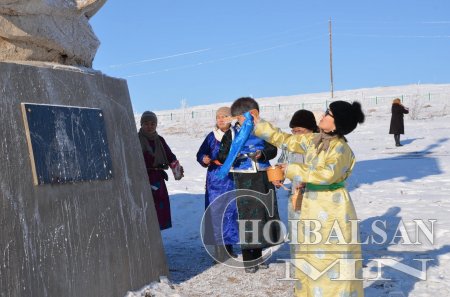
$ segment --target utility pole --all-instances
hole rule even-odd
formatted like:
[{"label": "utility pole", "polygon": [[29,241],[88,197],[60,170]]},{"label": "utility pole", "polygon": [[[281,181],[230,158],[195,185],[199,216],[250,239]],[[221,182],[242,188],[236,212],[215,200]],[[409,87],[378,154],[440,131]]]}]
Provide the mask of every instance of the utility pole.
[{"label": "utility pole", "polygon": [[334,98],[334,86],[333,79],[332,54],[332,26],[331,17],[329,20],[329,38],[330,56],[330,73],[331,91],[331,98]]}]

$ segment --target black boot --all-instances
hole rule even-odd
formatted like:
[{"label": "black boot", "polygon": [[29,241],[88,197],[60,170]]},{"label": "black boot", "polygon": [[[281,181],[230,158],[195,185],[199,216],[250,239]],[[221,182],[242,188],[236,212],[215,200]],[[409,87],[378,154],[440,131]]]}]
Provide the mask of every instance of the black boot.
[{"label": "black boot", "polygon": [[400,142],[400,134],[394,134],[394,136],[395,142],[397,147],[402,146],[403,146]]},{"label": "black boot", "polygon": [[236,258],[239,256],[235,253],[234,254],[233,247],[230,243],[229,245],[225,245],[226,250],[231,257]]}]

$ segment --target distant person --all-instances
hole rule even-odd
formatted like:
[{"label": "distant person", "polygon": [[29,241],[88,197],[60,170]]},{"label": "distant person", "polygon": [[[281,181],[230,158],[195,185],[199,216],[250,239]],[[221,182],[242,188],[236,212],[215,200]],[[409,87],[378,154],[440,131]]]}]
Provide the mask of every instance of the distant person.
[{"label": "distant person", "polygon": [[180,180],[183,175],[183,169],[179,164],[176,157],[172,152],[163,137],[159,136],[156,130],[158,122],[156,114],[150,111],[146,111],[142,114],[140,122],[141,126],[138,134],[142,149],[145,163],[153,197],[159,224],[161,230],[167,229],[172,227],[169,196],[165,182],[168,180],[168,176],[165,170],[178,167],[182,173],[175,177]]},{"label": "distant person", "polygon": [[[296,255],[294,262],[297,268],[296,273],[295,296],[364,296],[361,261],[351,259],[361,259],[361,245],[358,241],[359,236],[353,232],[352,226],[357,220],[356,212],[351,198],[344,184],[350,175],[355,164],[355,156],[347,142],[345,136],[353,131],[359,123],[363,123],[365,117],[360,104],[356,102],[335,101],[330,104],[328,109],[319,123],[320,133],[315,133],[296,135],[285,133],[268,122],[260,120],[258,116],[253,117],[256,123],[254,131],[255,135],[279,147],[285,144],[290,152],[305,154],[305,164],[288,164],[285,169],[286,177],[306,184],[301,213],[301,222],[314,221],[314,227],[303,224],[304,228],[298,228],[298,241]],[[328,272],[313,278],[312,270],[322,272]],[[316,232],[309,232],[317,227]]]},{"label": "distant person", "polygon": [[397,98],[393,100],[393,101],[391,110],[392,114],[391,118],[389,134],[394,134],[395,145],[398,147],[403,146],[400,142],[400,134],[404,134],[404,114],[408,114],[409,112],[408,108],[404,107],[401,103],[401,99]]},{"label": "distant person", "polygon": [[[226,251],[233,257],[237,257],[233,250],[233,244],[237,244],[239,240],[238,225],[237,221],[238,217],[235,199],[226,209],[223,214],[223,208],[221,203],[212,204],[218,197],[227,192],[234,190],[234,183],[232,174],[230,174],[223,179],[219,178],[217,174],[222,165],[218,160],[220,145],[223,137],[230,128],[231,124],[229,120],[232,110],[228,107],[220,107],[216,112],[216,126],[213,131],[208,134],[199,149],[196,156],[199,164],[207,168],[205,199],[205,210],[211,205],[210,211],[206,213],[212,217],[204,219],[212,225],[206,227],[211,229],[213,238],[206,239],[205,244],[215,245],[215,258],[219,261],[223,261],[227,259],[223,249],[225,247]],[[223,216],[223,221],[217,221],[222,218]]]},{"label": "distant person", "polygon": [[[270,165],[269,161],[277,156],[277,148],[258,137],[251,134],[244,144],[239,154],[234,161],[232,169],[236,190],[242,189],[256,191],[263,195],[267,194],[272,190],[274,205],[273,213],[270,215],[265,205],[252,195],[237,197],[238,219],[246,222],[243,234],[240,234],[241,247],[244,263],[245,273],[255,273],[259,268],[264,269],[269,268],[262,257],[262,249],[274,245],[280,241],[280,232],[278,222],[273,222],[265,228],[263,227],[272,220],[279,220],[278,208],[276,199],[275,188],[268,180],[266,170]],[[259,110],[259,105],[253,98],[247,97],[236,99],[231,106],[231,114],[238,119],[238,123],[224,134],[222,140],[218,159],[221,163],[225,162],[229,154],[233,140],[233,133],[236,133],[237,137],[242,125],[244,124],[245,118],[243,114],[252,110]],[[250,221],[257,221],[257,230],[253,230],[253,225]],[[253,238],[253,234],[258,234],[258,238]],[[270,237],[265,237],[264,233]]]}]

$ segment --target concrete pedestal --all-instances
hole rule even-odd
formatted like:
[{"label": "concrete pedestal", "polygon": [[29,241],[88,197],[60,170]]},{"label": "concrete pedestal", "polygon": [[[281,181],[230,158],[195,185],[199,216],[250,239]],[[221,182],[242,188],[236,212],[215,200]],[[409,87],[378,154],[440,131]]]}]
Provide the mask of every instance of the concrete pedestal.
[{"label": "concrete pedestal", "polygon": [[[97,72],[68,67],[56,69],[50,65],[29,65],[1,62],[0,67],[0,230],[0,296],[38,296],[93,297],[106,296],[123,297],[128,290],[136,290],[163,275],[169,274],[150,188],[140,147],[126,81],[109,77]],[[100,108],[103,112],[114,177],[110,180],[102,180],[64,184],[33,186],[31,165],[21,108],[21,102]]]}]

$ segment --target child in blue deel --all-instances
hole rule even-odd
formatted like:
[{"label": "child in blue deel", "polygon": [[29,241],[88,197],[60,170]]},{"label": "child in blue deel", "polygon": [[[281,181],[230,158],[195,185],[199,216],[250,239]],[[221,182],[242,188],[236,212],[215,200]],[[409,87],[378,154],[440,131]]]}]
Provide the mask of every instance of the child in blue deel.
[{"label": "child in blue deel", "polygon": [[[244,144],[239,154],[236,158],[230,171],[233,175],[236,190],[243,189],[252,190],[266,195],[271,190],[274,207],[272,216],[269,215],[265,205],[253,196],[241,196],[237,198],[238,217],[240,221],[245,221],[254,220],[258,221],[257,230],[252,230],[253,226],[250,221],[245,223],[245,232],[239,234],[245,270],[248,273],[254,273],[260,268],[265,269],[269,268],[262,258],[262,249],[280,243],[280,232],[279,225],[274,222],[270,226],[268,234],[271,238],[265,238],[263,231],[264,226],[272,220],[279,220],[279,216],[274,187],[267,177],[266,170],[270,165],[269,161],[277,156],[277,148],[265,141],[251,134]],[[247,97],[236,99],[231,106],[231,115],[238,118],[238,123],[224,134],[222,139],[218,157],[218,160],[223,164],[227,158],[233,141],[233,133],[237,135],[245,119],[243,114],[252,110],[259,110],[259,105],[253,98]],[[257,240],[254,240],[253,235],[257,232],[258,236]]]}]

